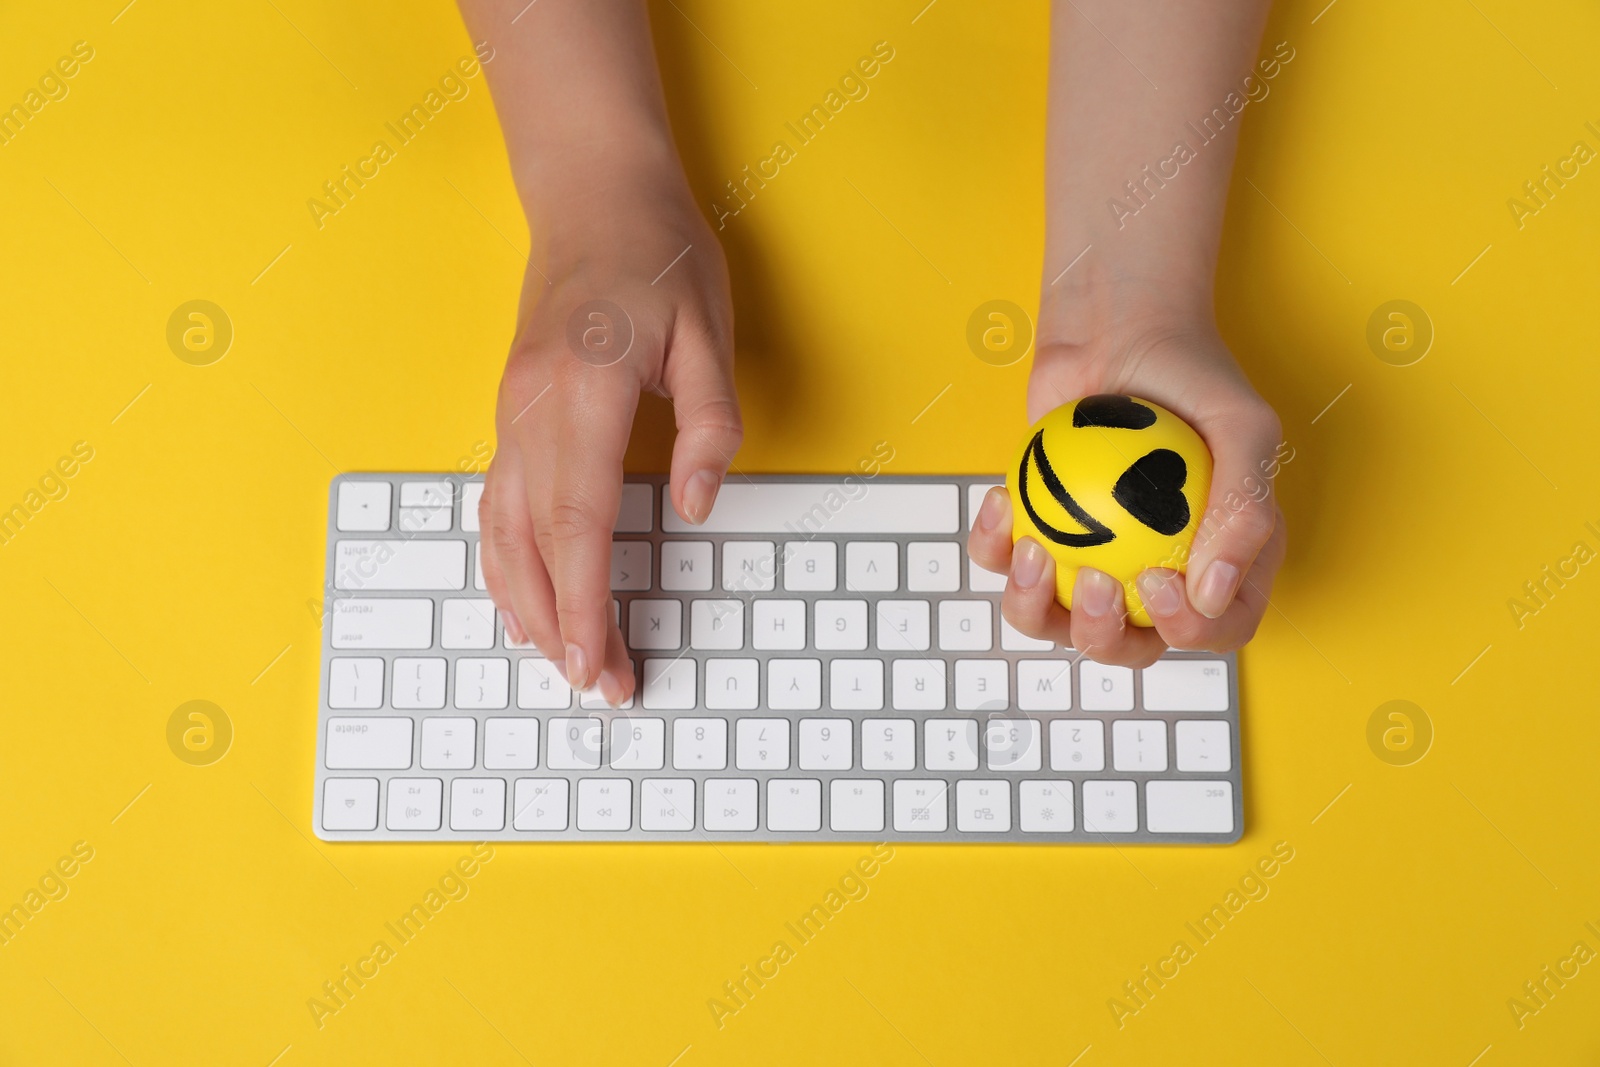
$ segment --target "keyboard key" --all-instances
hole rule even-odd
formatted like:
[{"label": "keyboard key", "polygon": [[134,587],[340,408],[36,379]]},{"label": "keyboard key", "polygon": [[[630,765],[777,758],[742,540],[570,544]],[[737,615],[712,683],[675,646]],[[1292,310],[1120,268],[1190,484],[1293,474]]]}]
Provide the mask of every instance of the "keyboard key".
[{"label": "keyboard key", "polygon": [[867,602],[863,600],[817,600],[815,606],[814,648],[826,651],[864,651],[868,645]]},{"label": "keyboard key", "polygon": [[705,707],[709,710],[723,710],[734,711],[753,710],[758,706],[760,698],[758,661],[753,659],[709,659],[705,661],[706,676]]},{"label": "keyboard key", "polygon": [[466,574],[466,542],[457,540],[413,539],[409,540],[339,540],[335,548],[335,588],[341,590],[374,591],[450,591],[464,589]]},{"label": "keyboard key", "polygon": [[1097,719],[1053,719],[1050,724],[1050,764],[1052,770],[1098,772],[1104,770],[1105,754],[1104,723]]},{"label": "keyboard key", "polygon": [[1226,780],[1210,781],[1195,780],[1175,781],[1146,782],[1147,828],[1151,833],[1204,834],[1228,834],[1234,831],[1232,783]]},{"label": "keyboard key", "polygon": [[462,484],[461,519],[461,529],[465,532],[480,532],[480,506],[485,484],[481,481],[469,481]]},{"label": "keyboard key", "polygon": [[1228,666],[1225,660],[1164,660],[1142,670],[1145,711],[1226,712],[1229,706]]},{"label": "keyboard key", "polygon": [[1019,828],[1025,833],[1065,833],[1074,830],[1074,812],[1071,781],[1048,781],[1026,780],[1019,783]]},{"label": "keyboard key", "polygon": [[1003,660],[957,660],[955,667],[955,708],[962,711],[1005,711],[1009,706],[1008,663]]},{"label": "keyboard key", "polygon": [[946,708],[946,664],[944,660],[900,659],[893,662],[893,695],[892,706],[897,710],[926,711],[940,711]]},{"label": "keyboard key", "polygon": [[651,546],[648,542],[632,541],[612,541],[610,576],[610,588],[615,591],[641,591],[651,589]]},{"label": "keyboard key", "polygon": [[632,650],[678,650],[682,644],[682,602],[677,600],[634,599],[629,605],[628,644]]},{"label": "keyboard key", "polygon": [[722,564],[722,590],[747,593],[772,591],[775,587],[776,569],[775,544],[769,541],[729,541],[723,543]]},{"label": "keyboard key", "polygon": [[784,589],[793,592],[833,592],[837,586],[837,544],[831,541],[792,541],[784,544]]},{"label": "keyboard key", "polygon": [[473,589],[480,591],[486,591],[487,587],[483,572],[482,559],[482,541],[474,545],[474,574]]},{"label": "keyboard key", "polygon": [[476,721],[468,717],[430,717],[423,720],[419,765],[425,769],[470,769],[475,765]]},{"label": "keyboard key", "polygon": [[1084,830],[1091,833],[1113,834],[1132,833],[1137,830],[1137,793],[1135,783],[1128,781],[1088,781],[1083,783],[1082,819]]},{"label": "keyboard key", "polygon": [[404,716],[332,717],[328,721],[324,759],[325,766],[330,769],[406,769],[412,765],[412,719]]},{"label": "keyboard key", "polygon": [[1066,659],[1026,659],[1017,661],[1017,705],[1019,709],[1029,711],[1066,711],[1071,709],[1071,661]]},{"label": "keyboard key", "polygon": [[341,483],[338,491],[336,529],[342,532],[383,532],[390,528],[391,485],[386,481],[347,481]]},{"label": "keyboard key", "polygon": [[853,541],[846,544],[845,590],[852,592],[895,592],[898,588],[898,544],[891,541]]},{"label": "keyboard key", "polygon": [[661,718],[640,718],[620,716],[610,722],[610,767],[621,770],[660,770],[664,766],[665,724]]},{"label": "keyboard key", "polygon": [[509,682],[509,661],[501,658],[461,658],[456,661],[455,707],[462,710],[503,709],[508,706]]},{"label": "keyboard key", "polygon": [[753,779],[707,779],[704,784],[704,802],[703,827],[709,831],[754,831],[757,827],[757,782]]},{"label": "keyboard key", "polygon": [[1133,670],[1126,667],[1104,665],[1084,658],[1079,665],[1079,692],[1082,711],[1132,711],[1134,707]]},{"label": "keyboard key", "polygon": [[586,778],[578,781],[576,824],[578,831],[612,832],[629,830],[632,824],[632,781],[625,778]]},{"label": "keyboard key", "polygon": [[862,711],[881,710],[884,705],[884,665],[880,659],[833,659],[830,664],[829,707],[833,710],[850,711]]},{"label": "keyboard key", "polygon": [[426,650],[432,646],[434,604],[428,599],[378,598],[351,598],[334,599],[331,644],[335,650]]},{"label": "keyboard key", "polygon": [[1167,743],[1167,724],[1161,720],[1128,719],[1115,721],[1112,725],[1113,741],[1113,766],[1115,770],[1125,772],[1146,772],[1157,773],[1166,771],[1168,766]]},{"label": "keyboard key", "polygon": [[687,658],[672,659],[646,659],[643,666],[642,705],[647,709],[674,710],[693,710],[697,705],[696,677],[697,665],[695,660]]},{"label": "keyboard key", "polygon": [[437,831],[441,827],[442,805],[442,781],[437,778],[391,778],[388,784],[387,829],[394,831]]},{"label": "keyboard key", "polygon": [[907,545],[906,584],[909,592],[957,592],[960,588],[960,546],[953,542],[914,542]]},{"label": "keyboard key", "polygon": [[947,783],[939,780],[922,780],[903,779],[893,782],[894,816],[894,829],[898,832],[915,832],[942,833],[948,829]]},{"label": "keyboard key", "polygon": [[968,588],[971,593],[999,593],[1005,590],[1008,578],[1005,573],[989,571],[968,558]]},{"label": "keyboard key", "polygon": [[1051,641],[1029,637],[1016,630],[1002,614],[1001,623],[1001,645],[1003,650],[1017,652],[1053,652],[1057,646]]},{"label": "keyboard key", "polygon": [[798,729],[798,766],[803,770],[847,771],[853,766],[853,720],[838,718],[831,719],[807,718],[799,720]]},{"label": "keyboard key", "polygon": [[694,600],[691,605],[691,647],[697,650],[714,651],[728,651],[741,650],[744,646],[744,603],[739,600],[702,600]]},{"label": "keyboard key", "polygon": [[864,770],[910,770],[915,768],[916,728],[912,719],[864,719],[861,725],[862,744],[861,765]]},{"label": "keyboard key", "polygon": [[816,710],[821,707],[821,661],[814,659],[769,659],[767,663],[768,682],[767,699],[768,707],[775,711]]},{"label": "keyboard key", "polygon": [[331,660],[328,693],[328,708],[335,709],[370,710],[380,708],[383,703],[384,660],[380,658],[341,658]]},{"label": "keyboard key", "polygon": [[404,710],[436,710],[445,707],[447,662],[441,658],[412,658],[400,657],[393,660],[393,679],[391,702],[394,708]]},{"label": "keyboard key", "polygon": [[[619,511],[613,532],[643,534],[653,531],[653,486],[643,483],[629,483],[623,485],[619,507]],[[666,511],[671,512],[672,508],[667,487],[663,486]]]},{"label": "keyboard key", "polygon": [[602,735],[602,723],[598,717],[554,717],[549,720],[547,746],[547,767],[553,770],[594,769],[600,766]]},{"label": "keyboard key", "polygon": [[454,491],[452,483],[446,480],[424,482],[412,481],[401,483],[398,518],[398,529],[408,535],[423,532],[447,532],[452,528]]},{"label": "keyboard key", "polygon": [[731,481],[722,485],[711,513],[701,525],[689,525],[671,509],[667,487],[663,487],[663,530],[670,534],[815,534],[824,530],[833,535],[863,533],[883,535],[954,535],[960,530],[958,486],[949,484],[875,482],[865,492],[859,480],[746,483]]},{"label": "keyboard key", "polygon": [[327,778],[324,784],[322,815],[322,826],[325,831],[371,831],[377,828],[378,795],[379,784],[376,778]]},{"label": "keyboard key", "polygon": [[441,602],[440,647],[444,649],[489,649],[494,647],[496,624],[496,614],[492,599],[467,599],[449,598]]},{"label": "keyboard key", "polygon": [[1042,762],[1042,745],[1038,720],[1026,718],[991,718],[986,725],[984,738],[988,769],[994,771],[1038,771]]},{"label": "keyboard key", "polygon": [[806,602],[801,600],[782,600],[760,599],[755,601],[752,613],[752,648],[759,650],[802,650],[806,648]]},{"label": "keyboard key", "polygon": [[661,544],[661,565],[660,588],[665,591],[682,592],[703,592],[712,590],[713,547],[710,542],[669,541]]},{"label": "keyboard key", "polygon": [[1010,783],[1002,780],[960,780],[956,787],[956,822],[958,831],[974,833],[1006,833],[1011,829]]},{"label": "keyboard key", "polygon": [[401,483],[399,503],[401,508],[432,507],[446,506],[453,503],[454,492],[452,483],[447,480],[429,480],[427,481],[408,481]]},{"label": "keyboard key", "polygon": [[787,770],[790,764],[789,737],[790,723],[788,719],[768,718],[744,718],[738,720],[736,726],[736,767],[740,769]]},{"label": "keyboard key", "polygon": [[821,830],[821,781],[813,779],[769,779],[767,783],[767,829],[776,832],[815,832]]},{"label": "keyboard key", "polygon": [[717,771],[725,769],[727,764],[727,721],[719,718],[677,718],[673,724],[673,768],[679,770],[694,770]]},{"label": "keyboard key", "polygon": [[484,768],[492,770],[533,769],[538,765],[539,738],[539,721],[535,718],[490,718],[485,721],[483,762]]},{"label": "keyboard key", "polygon": [[946,600],[939,603],[939,646],[942,651],[990,651],[993,646],[993,605],[988,601],[968,601]]},{"label": "keyboard key", "polygon": [[885,823],[885,796],[883,780],[869,780],[835,779],[830,782],[830,826],[833,831],[882,833]]},{"label": "keyboard key", "polygon": [[1208,720],[1204,721],[1178,721],[1175,729],[1176,769],[1182,772],[1206,772],[1223,773],[1232,769],[1231,737],[1230,725],[1226,721]]},{"label": "keyboard key", "polygon": [[935,772],[976,770],[978,765],[978,722],[973,719],[953,719],[931,718],[924,721],[924,768]]},{"label": "keyboard key", "polygon": [[505,780],[497,778],[455,778],[451,784],[450,826],[454,831],[501,831],[505,823]]},{"label": "keyboard key", "polygon": [[930,606],[928,601],[880,600],[877,605],[877,650],[901,653],[927,651],[930,646]]},{"label": "keyboard key", "polygon": [[533,832],[547,832],[566,831],[569,821],[569,783],[567,779],[545,779],[523,778],[515,781],[513,809],[513,828],[518,831]]},{"label": "keyboard key", "polygon": [[661,832],[686,832],[694,830],[695,784],[694,779],[647,778],[640,783],[640,828],[646,831]]},{"label": "keyboard key", "polygon": [[530,657],[518,661],[518,708],[525,710],[563,710],[571,707],[572,691],[554,664],[542,658]]}]

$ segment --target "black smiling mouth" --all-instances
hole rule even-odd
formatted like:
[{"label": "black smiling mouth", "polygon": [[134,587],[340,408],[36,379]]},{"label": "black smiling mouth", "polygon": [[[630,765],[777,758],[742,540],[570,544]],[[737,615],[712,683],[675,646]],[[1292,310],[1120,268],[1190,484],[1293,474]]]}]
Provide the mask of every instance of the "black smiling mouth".
[{"label": "black smiling mouth", "polygon": [[[1043,431],[1039,430],[1034,436],[1023,454],[1019,470],[1019,495],[1026,513],[1040,533],[1055,543],[1076,548],[1093,547],[1111,542],[1116,536],[1110,529],[1083,509],[1066,490],[1050,465],[1042,445]],[[1041,479],[1053,499],[1089,532],[1075,533],[1062,530],[1046,522],[1040,516],[1029,497],[1027,477],[1030,457],[1038,468]]]}]

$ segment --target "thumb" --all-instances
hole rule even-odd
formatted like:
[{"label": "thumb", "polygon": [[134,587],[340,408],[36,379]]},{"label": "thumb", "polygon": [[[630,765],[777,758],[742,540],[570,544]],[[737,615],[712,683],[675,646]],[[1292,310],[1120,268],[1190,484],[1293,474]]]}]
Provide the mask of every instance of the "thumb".
[{"label": "thumb", "polygon": [[708,518],[723,480],[743,439],[743,426],[734,384],[731,345],[712,343],[700,337],[678,338],[664,368],[663,383],[674,404],[677,430],[671,467],[670,490],[675,511],[686,521],[697,524]]}]

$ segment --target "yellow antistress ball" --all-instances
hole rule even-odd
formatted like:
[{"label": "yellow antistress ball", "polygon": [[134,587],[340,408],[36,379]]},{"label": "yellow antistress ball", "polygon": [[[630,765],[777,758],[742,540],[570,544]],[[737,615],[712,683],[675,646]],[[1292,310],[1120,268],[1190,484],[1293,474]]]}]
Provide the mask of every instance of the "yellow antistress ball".
[{"label": "yellow antistress ball", "polygon": [[1111,576],[1123,584],[1130,621],[1139,626],[1152,626],[1134,582],[1144,569],[1165,568],[1183,572],[1208,496],[1212,471],[1212,456],[1200,436],[1182,419],[1157,404],[1130,396],[1105,394],[1085,397],[1057,408],[1031,427],[1007,480],[1013,507],[1013,539],[1031,535],[1056,559],[1057,600],[1069,609],[1078,569],[1087,565]]}]

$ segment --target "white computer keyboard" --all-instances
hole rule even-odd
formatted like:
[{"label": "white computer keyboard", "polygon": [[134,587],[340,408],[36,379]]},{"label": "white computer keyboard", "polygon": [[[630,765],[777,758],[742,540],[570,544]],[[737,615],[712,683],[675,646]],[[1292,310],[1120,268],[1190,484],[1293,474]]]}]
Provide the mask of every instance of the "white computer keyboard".
[{"label": "white computer keyboard", "polygon": [[673,513],[663,477],[629,478],[613,542],[612,591],[636,671],[637,691],[628,708],[611,709],[595,694],[573,694],[538,650],[509,643],[482,582],[477,505],[482,479],[432,474],[346,474],[332,481],[314,811],[316,833],[325,840],[794,841],[862,840],[1067,843],[1224,843],[1242,835],[1236,663],[1232,656],[1174,652],[1146,671],[1105,666],[1013,631],[997,611],[1004,580],[965,559],[965,532],[992,477],[731,477],[705,525],[689,527]]}]

